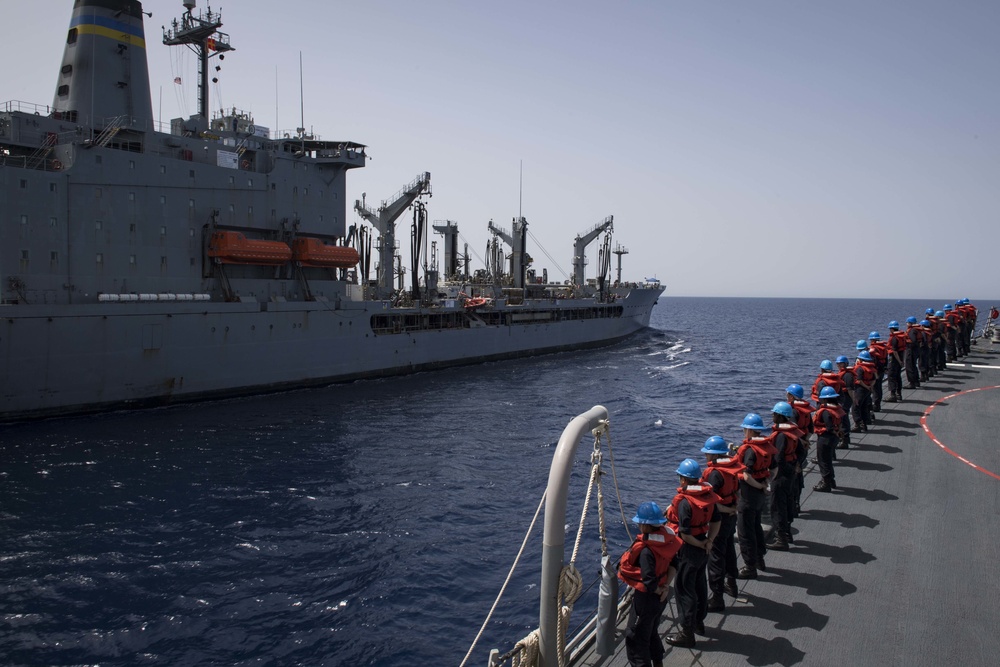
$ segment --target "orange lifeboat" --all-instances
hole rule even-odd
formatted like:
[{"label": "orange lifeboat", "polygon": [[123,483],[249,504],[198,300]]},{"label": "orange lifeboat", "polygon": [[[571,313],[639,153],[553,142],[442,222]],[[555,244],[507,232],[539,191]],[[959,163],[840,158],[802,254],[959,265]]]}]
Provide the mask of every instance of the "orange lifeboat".
[{"label": "orange lifeboat", "polygon": [[292,251],[286,243],[279,241],[255,240],[247,239],[243,233],[232,231],[218,231],[213,233],[209,245],[208,256],[214,258],[225,264],[235,264],[277,266],[285,264],[292,259]]},{"label": "orange lifeboat", "polygon": [[313,238],[297,238],[292,243],[293,258],[303,266],[308,267],[343,268],[349,268],[355,266],[359,261],[359,254],[353,247],[326,244],[321,239]]}]

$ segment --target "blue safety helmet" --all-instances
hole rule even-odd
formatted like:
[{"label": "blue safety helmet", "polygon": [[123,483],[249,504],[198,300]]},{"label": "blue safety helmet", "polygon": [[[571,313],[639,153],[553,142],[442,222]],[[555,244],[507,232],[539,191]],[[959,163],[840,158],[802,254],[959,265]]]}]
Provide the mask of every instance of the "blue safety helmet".
[{"label": "blue safety helmet", "polygon": [[790,404],[784,401],[779,401],[774,406],[771,413],[781,415],[789,419],[795,419],[795,411]]},{"label": "blue safety helmet", "polygon": [[939,311],[941,310],[937,311],[936,310],[935,317],[939,318],[943,318],[945,315],[944,311]]},{"label": "blue safety helmet", "polygon": [[933,308],[927,308],[925,311],[925,315],[933,315],[935,311],[934,310]]},{"label": "blue safety helmet", "polygon": [[828,372],[833,370],[833,362],[828,359],[821,361],[820,368],[823,371],[828,371]]},{"label": "blue safety helmet", "polygon": [[916,324],[917,320],[915,316],[911,316],[907,317],[906,322],[909,324]]},{"label": "blue safety helmet", "polygon": [[753,413],[748,413],[745,417],[741,425],[741,428],[761,431],[765,430],[763,420],[759,414]]},{"label": "blue safety helmet", "polygon": [[868,345],[866,341],[864,340],[859,340],[856,344],[856,349],[860,351],[861,350],[866,350],[868,349]]},{"label": "blue safety helmet", "polygon": [[878,331],[872,331],[869,335],[869,340],[880,340],[880,335]]},{"label": "blue safety helmet", "polygon": [[804,390],[802,386],[794,383],[787,386],[786,393],[791,395],[797,399],[801,400],[804,399]]},{"label": "blue safety helmet", "polygon": [[841,355],[837,357],[836,362],[837,364],[841,364],[841,363],[845,364],[850,363],[848,359],[845,355]]},{"label": "blue safety helmet", "polygon": [[866,350],[862,351],[858,354],[858,358],[864,361],[868,362],[872,362],[872,357],[870,353]]},{"label": "blue safety helmet", "polygon": [[822,400],[839,399],[839,393],[833,387],[827,386],[820,391],[819,398]]},{"label": "blue safety helmet", "polygon": [[700,479],[702,472],[699,463],[693,459],[687,458],[682,461],[676,471],[677,474],[685,478]]},{"label": "blue safety helmet", "polygon": [[664,513],[655,502],[649,501],[641,504],[638,508],[636,516],[633,517],[632,522],[636,524],[663,525],[666,521]]},{"label": "blue safety helmet", "polygon": [[931,324],[929,320],[925,319],[920,321],[920,325],[925,327],[929,327]]},{"label": "blue safety helmet", "polygon": [[944,308],[945,312],[946,312],[952,309],[952,305],[950,304],[944,304]]},{"label": "blue safety helmet", "polygon": [[708,438],[701,450],[702,453],[711,454],[728,454],[729,450],[728,444],[726,442],[721,436],[716,435]]},{"label": "blue safety helmet", "polygon": [[889,322],[888,327],[890,329],[898,329],[899,325],[898,321],[894,320],[893,320]]}]

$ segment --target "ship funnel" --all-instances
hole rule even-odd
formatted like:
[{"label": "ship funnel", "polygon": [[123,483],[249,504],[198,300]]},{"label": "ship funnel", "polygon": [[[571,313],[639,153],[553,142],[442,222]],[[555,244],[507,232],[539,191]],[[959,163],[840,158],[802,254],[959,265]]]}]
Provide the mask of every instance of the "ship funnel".
[{"label": "ship funnel", "polygon": [[153,121],[141,3],[137,0],[76,0],[69,29],[53,105],[54,110],[68,119],[85,126],[100,128],[112,125],[142,129],[150,128]]}]

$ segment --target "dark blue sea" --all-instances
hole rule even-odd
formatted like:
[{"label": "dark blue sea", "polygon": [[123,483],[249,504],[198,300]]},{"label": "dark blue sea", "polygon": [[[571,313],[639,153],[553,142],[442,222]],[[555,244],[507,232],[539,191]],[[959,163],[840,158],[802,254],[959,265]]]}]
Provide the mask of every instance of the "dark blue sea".
[{"label": "dark blue sea", "polygon": [[[854,354],[855,342],[876,328],[885,336],[887,322],[943,305],[942,301],[660,298],[650,329],[611,347],[270,396],[0,427],[0,664],[15,665],[239,665],[459,665],[497,595],[543,492],[555,444],[570,418],[598,404],[608,407],[618,480],[627,513],[649,498],[665,505],[674,494],[676,465],[715,433],[737,440],[740,422],[747,411],[768,413],[790,382],[810,385],[823,358]],[[505,650],[538,624],[537,607],[541,525],[469,664],[485,665],[489,648]],[[568,519],[574,535],[589,469],[590,440],[581,446]],[[588,586],[596,576],[600,556],[594,514],[578,565]],[[610,550],[618,556],[629,542],[610,491]],[[593,611],[592,590],[577,605],[575,623]]]}]

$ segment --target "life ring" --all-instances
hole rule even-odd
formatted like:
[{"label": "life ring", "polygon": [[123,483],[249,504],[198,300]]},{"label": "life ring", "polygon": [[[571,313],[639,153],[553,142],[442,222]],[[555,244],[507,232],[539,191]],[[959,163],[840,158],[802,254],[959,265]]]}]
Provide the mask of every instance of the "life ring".
[{"label": "life ring", "polygon": [[60,161],[56,159],[53,159],[50,164],[52,170],[57,171],[58,171],[62,169],[62,165]]},{"label": "life ring", "polygon": [[244,159],[241,164],[241,167],[245,170],[250,168],[250,164],[249,160]]}]

